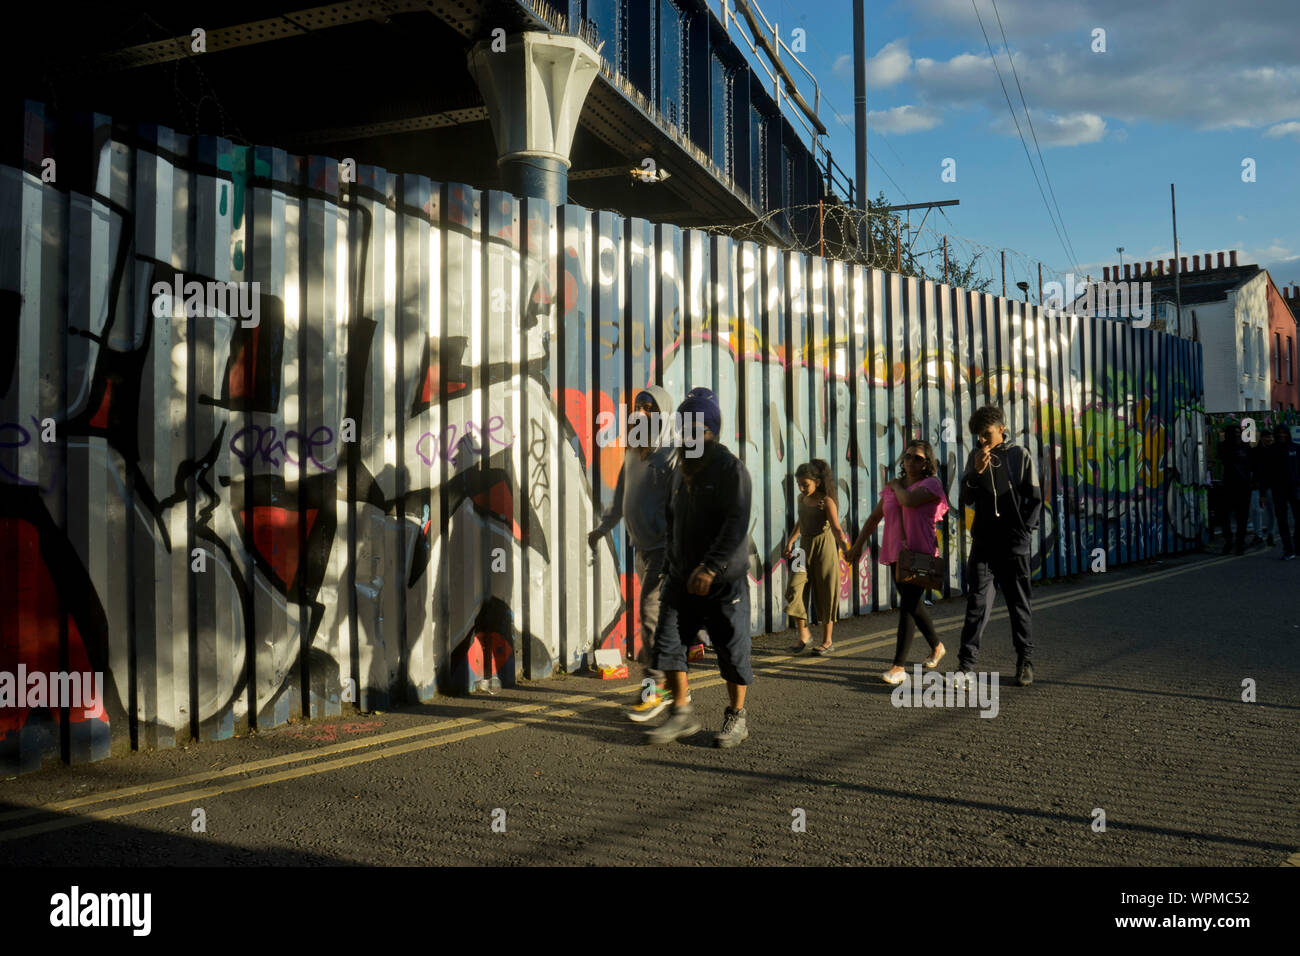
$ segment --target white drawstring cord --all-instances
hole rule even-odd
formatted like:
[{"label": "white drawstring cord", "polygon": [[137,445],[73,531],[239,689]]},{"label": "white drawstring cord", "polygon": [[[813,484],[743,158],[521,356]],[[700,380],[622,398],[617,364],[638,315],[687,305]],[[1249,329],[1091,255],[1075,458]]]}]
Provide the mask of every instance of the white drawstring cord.
[{"label": "white drawstring cord", "polygon": [[998,495],[994,475],[994,470],[1000,463],[1000,459],[990,452],[989,468],[990,480],[993,497],[995,513],[995,517],[1000,517],[997,502]]}]

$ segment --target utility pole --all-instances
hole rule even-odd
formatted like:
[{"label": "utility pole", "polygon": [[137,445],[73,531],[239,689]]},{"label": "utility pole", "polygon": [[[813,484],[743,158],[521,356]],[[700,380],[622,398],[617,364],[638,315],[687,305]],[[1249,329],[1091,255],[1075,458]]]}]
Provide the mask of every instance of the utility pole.
[{"label": "utility pole", "polygon": [[871,256],[871,236],[867,213],[869,206],[869,194],[867,186],[867,153],[866,90],[865,61],[866,57],[864,0],[854,0],[853,15],[854,82],[855,90],[855,173],[859,208],[863,214],[860,221],[858,242],[860,249],[865,249],[868,262]]},{"label": "utility pole", "polygon": [[1180,279],[1180,264],[1178,238],[1176,224],[1176,205],[1174,184],[1171,182],[1171,208],[1174,239],[1174,266],[1175,288],[1176,314],[1178,330],[1181,337],[1181,302]]}]

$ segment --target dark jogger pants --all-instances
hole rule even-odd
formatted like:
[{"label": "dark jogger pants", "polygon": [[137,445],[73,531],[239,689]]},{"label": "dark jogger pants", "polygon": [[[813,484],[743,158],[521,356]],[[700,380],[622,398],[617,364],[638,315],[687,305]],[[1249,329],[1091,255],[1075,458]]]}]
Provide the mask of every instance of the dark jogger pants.
[{"label": "dark jogger pants", "polygon": [[1292,533],[1292,519],[1296,521],[1295,527],[1296,533],[1300,535],[1300,502],[1294,489],[1284,486],[1272,488],[1272,494],[1275,515],[1283,545],[1284,554],[1295,554],[1294,540]]},{"label": "dark jogger pants", "polygon": [[959,670],[974,671],[979,652],[981,638],[993,607],[995,583],[1002,592],[1008,609],[1013,643],[1018,656],[1027,660],[1032,658],[1031,616],[1030,555],[1005,551],[995,554],[973,549],[968,562],[968,600],[958,659]]},{"label": "dark jogger pants", "polygon": [[1241,486],[1226,486],[1224,490],[1222,518],[1222,525],[1225,541],[1225,550],[1233,543],[1230,523],[1234,515],[1237,523],[1235,541],[1236,550],[1244,550],[1246,526],[1249,517],[1250,495],[1250,487],[1243,485]]},{"label": "dark jogger pants", "polygon": [[939,641],[931,620],[922,603],[923,597],[926,589],[921,586],[897,582],[897,565],[890,565],[900,600],[900,616],[897,635],[894,666],[901,667],[906,666],[910,646],[915,630],[919,629],[932,651],[939,645]]}]

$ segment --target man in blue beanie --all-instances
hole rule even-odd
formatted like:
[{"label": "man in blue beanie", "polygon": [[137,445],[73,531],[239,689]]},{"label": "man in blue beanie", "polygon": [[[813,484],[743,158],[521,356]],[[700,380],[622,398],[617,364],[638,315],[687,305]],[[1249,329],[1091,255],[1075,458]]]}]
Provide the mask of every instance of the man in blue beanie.
[{"label": "man in blue beanie", "polygon": [[[721,731],[714,736],[715,746],[729,749],[748,737],[745,695],[753,676],[750,660],[748,538],[751,509],[751,480],[743,463],[719,441],[722,417],[716,400],[708,390],[693,390],[678,408],[685,446],[674,475],[667,506],[666,574],[655,641],[655,668],[665,672],[674,703],[668,721],[647,733],[647,743],[666,744],[695,734],[701,727],[689,698],[687,650],[682,635],[694,635],[702,627],[710,634],[730,700]],[[689,454],[694,442],[699,454]]]}]

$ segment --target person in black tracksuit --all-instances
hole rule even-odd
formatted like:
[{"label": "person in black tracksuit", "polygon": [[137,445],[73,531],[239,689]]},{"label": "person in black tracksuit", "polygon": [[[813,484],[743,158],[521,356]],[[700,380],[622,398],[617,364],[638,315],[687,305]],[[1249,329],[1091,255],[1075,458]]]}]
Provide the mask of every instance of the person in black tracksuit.
[{"label": "person in black tracksuit", "polygon": [[1017,684],[1027,686],[1033,682],[1032,656],[1030,563],[1032,536],[1038,526],[1043,501],[1031,455],[1024,449],[1006,440],[1005,420],[999,407],[985,406],[976,410],[969,423],[979,448],[969,457],[960,487],[959,504],[975,509],[968,565],[968,601],[958,657],[958,679],[975,669],[981,638],[992,609],[995,583],[1002,591],[1008,609],[1013,643],[1017,653]]},{"label": "person in black tracksuit", "polygon": [[1296,531],[1300,535],[1300,450],[1291,440],[1290,429],[1285,425],[1277,425],[1274,430],[1274,442],[1262,450],[1260,457],[1260,477],[1261,493],[1266,487],[1271,493],[1284,551],[1283,560],[1292,560],[1295,556],[1295,544],[1292,533],[1292,519],[1297,520]]},{"label": "person in black tracksuit", "polygon": [[1218,449],[1223,475],[1222,525],[1225,541],[1223,554],[1229,554],[1233,549],[1230,518],[1235,515],[1237,523],[1235,546],[1236,555],[1243,554],[1251,493],[1251,470],[1247,447],[1241,440],[1241,427],[1236,424],[1228,424],[1225,430],[1225,436]]},{"label": "person in black tracksuit", "polygon": [[654,668],[665,672],[674,703],[668,721],[647,733],[647,743],[663,744],[695,734],[700,728],[689,697],[687,647],[682,635],[694,636],[702,626],[709,634],[730,699],[721,731],[713,737],[715,746],[729,749],[748,737],[745,694],[753,679],[750,656],[749,530],[752,493],[750,476],[743,462],[717,440],[722,426],[717,402],[707,389],[696,389],[679,407],[685,432],[695,417],[705,440],[697,456],[681,453],[668,496],[665,576],[654,646]]}]

